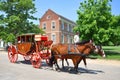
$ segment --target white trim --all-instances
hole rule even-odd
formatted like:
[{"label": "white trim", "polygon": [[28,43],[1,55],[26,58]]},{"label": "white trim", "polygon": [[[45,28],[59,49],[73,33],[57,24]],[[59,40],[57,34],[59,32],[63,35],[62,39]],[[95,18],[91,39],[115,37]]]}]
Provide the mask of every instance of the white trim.
[{"label": "white trim", "polygon": [[60,32],[62,31],[50,31],[48,32],[48,30],[46,33],[51,33]]},{"label": "white trim", "polygon": [[60,16],[58,19],[59,20],[61,20]]},{"label": "white trim", "polygon": [[64,30],[65,25],[64,27],[64,21],[61,21],[61,30]]},{"label": "white trim", "polygon": [[46,18],[46,19],[50,19],[51,17],[49,14]]},{"label": "white trim", "polygon": [[[55,44],[56,43],[56,34],[54,33],[51,34],[51,40],[53,40],[53,44]],[[54,37],[53,36],[54,35]],[[55,38],[54,37],[55,37]]]},{"label": "white trim", "polygon": [[[42,22],[42,29],[45,30],[46,30],[47,29],[47,25],[46,22]],[[44,28],[44,23],[45,25],[45,29]]]},{"label": "white trim", "polygon": [[67,43],[70,43],[70,35],[67,35]]},{"label": "white trim", "polygon": [[60,18],[61,21],[74,25],[76,25],[75,22],[71,23],[73,22],[66,20],[62,18]]},{"label": "white trim", "polygon": [[64,40],[64,34],[62,34],[61,37],[61,43],[62,43],[66,42]]},{"label": "white trim", "polygon": [[[51,21],[51,30],[55,30],[56,28],[56,21],[52,20],[54,21]],[[55,27],[54,29],[53,27],[53,22]]]},{"label": "white trim", "polygon": [[67,30],[69,33],[70,28],[69,30],[69,25],[71,24],[67,23]]}]

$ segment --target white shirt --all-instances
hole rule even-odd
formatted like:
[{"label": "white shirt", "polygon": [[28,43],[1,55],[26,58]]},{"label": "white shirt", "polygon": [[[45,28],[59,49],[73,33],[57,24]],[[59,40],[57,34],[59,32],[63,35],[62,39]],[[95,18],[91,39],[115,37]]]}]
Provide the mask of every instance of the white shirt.
[{"label": "white shirt", "polygon": [[74,43],[76,43],[80,42],[79,35],[74,35]]}]

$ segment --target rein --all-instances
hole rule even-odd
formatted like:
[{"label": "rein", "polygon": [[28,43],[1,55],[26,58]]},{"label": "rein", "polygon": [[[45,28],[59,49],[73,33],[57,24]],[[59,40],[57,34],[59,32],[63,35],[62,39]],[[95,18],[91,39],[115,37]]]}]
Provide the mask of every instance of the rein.
[{"label": "rein", "polygon": [[79,53],[71,52],[68,54],[57,54],[53,55],[56,56],[60,58],[65,57],[63,56],[73,55],[85,57],[88,55],[86,54]]}]

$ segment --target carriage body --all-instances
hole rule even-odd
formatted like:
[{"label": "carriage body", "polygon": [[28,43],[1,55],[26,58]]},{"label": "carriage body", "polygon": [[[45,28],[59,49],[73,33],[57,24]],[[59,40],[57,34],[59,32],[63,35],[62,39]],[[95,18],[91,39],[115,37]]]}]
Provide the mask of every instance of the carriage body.
[{"label": "carriage body", "polygon": [[50,53],[50,51],[49,46],[53,43],[49,41],[48,42],[48,37],[46,35],[34,34],[26,34],[18,36],[17,37],[16,44],[14,45],[10,45],[8,49],[8,57],[10,61],[10,62],[15,63],[17,61],[18,55],[18,54],[23,55],[24,59],[26,60],[30,60],[33,66],[33,67],[38,68],[41,66],[41,60],[43,59],[47,60],[46,61],[47,64],[49,59]]}]

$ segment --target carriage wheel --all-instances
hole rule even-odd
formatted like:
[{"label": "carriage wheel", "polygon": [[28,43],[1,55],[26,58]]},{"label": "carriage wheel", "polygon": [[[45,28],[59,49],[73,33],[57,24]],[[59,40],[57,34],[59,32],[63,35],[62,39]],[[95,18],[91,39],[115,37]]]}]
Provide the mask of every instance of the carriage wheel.
[{"label": "carriage wheel", "polygon": [[32,64],[34,68],[40,68],[41,66],[41,58],[39,54],[33,54],[30,61],[31,61],[31,65]]},{"label": "carriage wheel", "polygon": [[18,54],[17,54],[13,51],[16,49],[12,46],[13,47],[9,47],[8,50],[8,57],[11,63],[15,63],[16,62],[18,58]]}]

